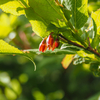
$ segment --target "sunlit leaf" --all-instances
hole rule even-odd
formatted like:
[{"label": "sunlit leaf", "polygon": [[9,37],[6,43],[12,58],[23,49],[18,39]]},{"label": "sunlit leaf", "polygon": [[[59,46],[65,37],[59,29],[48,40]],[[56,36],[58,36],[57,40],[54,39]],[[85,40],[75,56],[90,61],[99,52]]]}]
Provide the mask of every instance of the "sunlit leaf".
[{"label": "sunlit leaf", "polygon": [[23,52],[13,46],[10,45],[1,39],[0,40],[0,54],[25,54]]},{"label": "sunlit leaf", "polygon": [[[0,7],[4,11],[8,13],[10,13],[15,15],[25,14],[24,8],[26,7],[27,4],[25,3],[25,0],[23,1],[23,0],[0,0]],[[26,5],[23,4],[23,2],[25,3]],[[22,2],[23,1],[23,2]]]},{"label": "sunlit leaf", "polygon": [[100,1],[96,2],[93,2],[89,3],[88,7],[89,13],[93,13],[91,12],[95,11],[100,8]]},{"label": "sunlit leaf", "polygon": [[4,11],[8,13],[10,13],[16,15],[25,14],[24,8],[27,8],[28,6],[28,2],[25,0],[0,0],[0,8]]},{"label": "sunlit leaf", "polygon": [[[98,11],[93,12],[91,16],[92,17],[97,28],[97,34],[99,34],[100,36],[100,10],[96,10]],[[95,28],[95,30],[96,30],[96,29]]]},{"label": "sunlit leaf", "polygon": [[36,68],[35,61],[34,63],[32,56],[28,53],[30,52],[23,52],[17,48],[15,48],[15,47],[10,45],[1,39],[0,40],[0,54],[8,54],[12,55],[13,54],[22,55],[26,57],[31,61],[33,62],[31,63],[33,63],[35,68],[34,69],[35,72]]},{"label": "sunlit leaf", "polygon": [[98,49],[100,38],[99,40],[100,30],[100,22],[99,24],[100,20],[99,22],[100,17],[99,19],[100,13],[99,15],[100,11],[100,10],[97,11],[92,13],[91,18],[92,16],[92,19],[89,26],[90,31],[88,32],[89,34],[89,36],[92,40],[91,45],[94,49]]},{"label": "sunlit leaf", "polygon": [[63,59],[61,63],[64,69],[67,69],[71,62],[72,62],[73,58],[74,55],[66,55]]},{"label": "sunlit leaf", "polygon": [[50,33],[49,31],[49,33],[46,31],[47,27],[50,23],[52,23],[58,27],[62,27],[66,26],[65,22],[67,22],[67,21],[60,7],[56,4],[54,0],[43,0],[39,1],[35,0],[29,0],[29,6],[32,8],[25,9],[26,13],[26,15],[32,25],[33,31],[38,35],[42,37],[44,37]]},{"label": "sunlit leaf", "polygon": [[81,50],[82,51],[77,51],[77,54],[82,57],[88,57],[94,59],[95,59],[95,55],[93,54],[89,54]]}]

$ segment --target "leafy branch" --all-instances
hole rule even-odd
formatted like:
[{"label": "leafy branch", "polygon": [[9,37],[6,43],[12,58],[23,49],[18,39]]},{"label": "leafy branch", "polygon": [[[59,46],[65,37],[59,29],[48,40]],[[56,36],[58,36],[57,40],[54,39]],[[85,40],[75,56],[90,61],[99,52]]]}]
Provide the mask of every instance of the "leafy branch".
[{"label": "leafy branch", "polygon": [[[56,40],[57,36],[65,43],[67,43],[71,45],[73,45],[74,49],[67,50],[67,47],[65,50],[57,49],[53,50],[55,51],[51,51],[47,50],[46,52],[39,52],[39,50],[37,49],[29,49],[25,51],[29,51],[29,54],[25,54],[30,58],[30,60],[32,60],[31,56],[28,56],[32,54],[37,54],[37,55],[41,54],[46,55],[51,54],[49,55],[56,54],[76,54],[80,53],[75,51],[77,50],[75,50],[77,47],[82,48],[83,52],[90,56],[80,56],[87,60],[87,58],[92,59],[91,55],[93,54],[93,56],[96,55],[97,57],[98,63],[100,63],[99,59],[100,55],[100,38],[99,40],[100,34],[100,21],[99,23],[100,17],[100,10],[95,11],[97,12],[92,13],[90,18],[93,20],[89,22],[88,23],[87,27],[85,24],[87,21],[89,17],[88,12],[88,0],[62,0],[62,4],[59,3],[58,0],[39,0],[41,1],[35,0],[9,0],[11,1],[7,0],[2,1],[2,0],[0,2],[0,8],[4,11],[11,14],[16,15],[25,15],[32,27],[32,30],[38,35],[43,38],[49,36],[49,35],[52,31],[54,33],[54,37],[53,37],[56,42],[55,42],[56,44],[58,40]],[[4,47],[0,49],[2,54],[19,54],[24,55],[24,53],[19,50],[12,47],[4,42],[5,41],[0,40],[2,42],[0,45],[0,46]],[[7,32],[6,35],[8,35],[14,28],[13,29],[14,23],[13,25],[11,20],[11,25],[6,26],[6,28],[4,24],[4,28],[7,30],[5,32],[3,29],[2,34],[6,32]],[[2,43],[8,45],[9,49],[4,45],[2,46]],[[6,36],[1,35],[1,33],[0,32],[0,36],[4,37]],[[88,32],[84,31],[86,30],[90,30]],[[90,61],[93,62],[93,60]],[[7,20],[6,16],[5,17]],[[2,23],[1,26],[2,28]],[[3,23],[1,20],[3,19],[0,20]]]},{"label": "leafy branch", "polygon": [[99,57],[100,57],[100,53],[99,53],[90,46],[90,42],[89,44],[87,48],[86,48],[83,46],[72,41],[64,37],[63,35],[59,34],[60,39],[65,42],[78,47],[83,48],[81,49],[87,50]]}]

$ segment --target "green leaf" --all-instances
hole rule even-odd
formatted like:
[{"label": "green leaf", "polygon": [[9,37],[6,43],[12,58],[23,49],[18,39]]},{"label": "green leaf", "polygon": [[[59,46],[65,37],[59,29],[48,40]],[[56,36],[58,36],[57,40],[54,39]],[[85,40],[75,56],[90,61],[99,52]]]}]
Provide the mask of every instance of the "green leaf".
[{"label": "green leaf", "polygon": [[65,8],[62,8],[62,9],[67,20],[71,20],[70,19],[72,15],[71,11]]},{"label": "green leaf", "polygon": [[66,43],[65,43],[61,46],[61,50],[62,49],[73,51],[79,51],[83,49],[76,46],[70,45]]},{"label": "green leaf", "polygon": [[91,63],[90,68],[91,71],[97,71],[100,64],[96,62],[97,63]]},{"label": "green leaf", "polygon": [[[98,19],[96,15],[96,13],[92,13],[91,17],[92,17],[92,19],[90,24],[90,26],[89,26],[91,30],[87,32],[89,33],[89,37],[92,39],[91,45],[94,49],[98,49],[98,46],[99,46],[99,41],[100,41],[100,39],[99,39],[99,30],[100,30],[99,27],[100,24],[98,23],[99,20]],[[98,17],[99,17],[99,14],[98,14]],[[95,19],[96,18],[96,19]],[[97,20],[98,20],[98,21]],[[98,29],[99,29],[99,30]]]},{"label": "green leaf", "polygon": [[61,63],[64,69],[67,69],[71,62],[72,62],[74,54],[73,56],[73,54],[69,54],[67,55],[66,55],[63,59]]},{"label": "green leaf", "polygon": [[4,11],[8,13],[15,14],[13,15],[18,15],[25,14],[24,8],[27,8],[28,7],[28,3],[27,0],[0,0],[0,8]]},{"label": "green leaf", "polygon": [[89,3],[88,8],[89,13],[93,13],[91,12],[95,11],[100,8],[100,1],[96,2],[97,1]]},{"label": "green leaf", "polygon": [[96,76],[100,76],[100,62],[93,62],[92,64],[91,62],[90,69],[94,74]]},{"label": "green leaf", "polygon": [[50,31],[58,30],[58,26],[57,28],[54,24],[50,23],[47,28],[47,29],[45,30]]},{"label": "green leaf", "polygon": [[34,12],[32,8],[27,8],[29,9],[25,10],[26,12],[26,16],[31,24],[32,26],[33,31],[38,35],[42,37],[44,37],[50,33],[48,32],[46,32],[47,27],[47,23],[39,16],[35,13]]},{"label": "green leaf", "polygon": [[12,55],[13,54],[22,55],[26,57],[31,61],[32,61],[32,64],[33,62],[35,69],[34,67],[34,72],[36,70],[36,66],[34,61],[33,60],[32,56],[28,53],[27,52],[25,53],[21,51],[17,48],[15,48],[15,47],[10,45],[1,39],[0,40],[0,54],[8,54]]},{"label": "green leaf", "polygon": [[89,33],[85,32],[81,35],[82,40],[86,40],[88,36],[88,34]]},{"label": "green leaf", "polygon": [[71,30],[69,29],[68,29],[64,32],[62,32],[64,36],[65,37],[70,40],[75,41],[76,41],[75,36],[73,36],[73,34]]},{"label": "green leaf", "polygon": [[65,5],[67,9],[72,11],[72,16],[71,21],[75,27],[77,29],[81,28],[86,22],[88,18],[88,14],[87,7],[88,0],[63,0],[65,1]]},{"label": "green leaf", "polygon": [[94,29],[96,30],[94,31],[98,33],[95,33],[100,35],[100,9],[92,13],[91,17],[93,18],[93,22],[95,25]]},{"label": "green leaf", "polygon": [[85,58],[80,57],[76,59],[74,59],[73,64],[76,65],[80,64],[85,63]]},{"label": "green leaf", "polygon": [[77,53],[74,57],[74,59],[73,64],[76,65],[84,63],[86,64],[90,64],[92,60],[90,59],[92,58],[84,57],[86,58],[79,56]]},{"label": "green leaf", "polygon": [[93,59],[95,59],[95,55],[93,54],[89,54],[82,50],[78,51],[77,50],[77,54],[82,57],[84,58],[87,57]]},{"label": "green leaf", "polygon": [[26,13],[26,15],[32,25],[33,31],[38,35],[42,37],[48,36],[47,35],[51,32],[48,32],[46,31],[47,27],[50,23],[52,23],[56,26],[58,27],[62,27],[66,26],[67,21],[60,7],[57,5],[56,4],[54,0],[39,0],[41,1],[35,0],[29,0],[29,6],[32,8],[25,9]]},{"label": "green leaf", "polygon": [[100,40],[99,37],[98,33],[92,40],[91,46],[95,49],[98,49]]},{"label": "green leaf", "polygon": [[56,33],[61,32],[66,32],[66,35],[68,31],[68,35],[72,35],[70,34],[71,30],[66,28],[67,27],[62,27],[60,28],[55,26],[54,24],[50,23],[47,27],[47,31],[54,31],[55,33],[58,32]]},{"label": "green leaf", "polygon": [[27,52],[27,51],[31,54],[42,55],[51,55],[58,54],[56,55],[60,54],[58,55],[63,54],[75,54],[76,52],[75,51],[65,50],[60,49],[56,49],[53,51],[47,50],[44,52],[40,52],[39,49],[27,49],[29,50],[23,50]]},{"label": "green leaf", "polygon": [[0,54],[25,54],[23,52],[13,46],[10,45],[1,39],[0,40]]}]

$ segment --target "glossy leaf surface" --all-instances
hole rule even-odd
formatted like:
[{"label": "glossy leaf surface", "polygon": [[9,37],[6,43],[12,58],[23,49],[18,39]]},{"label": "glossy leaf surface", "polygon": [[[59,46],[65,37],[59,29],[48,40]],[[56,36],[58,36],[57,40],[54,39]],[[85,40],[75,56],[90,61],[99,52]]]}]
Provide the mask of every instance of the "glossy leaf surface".
[{"label": "glossy leaf surface", "polygon": [[72,11],[72,16],[71,21],[75,27],[77,29],[81,28],[86,22],[88,18],[88,14],[87,7],[88,0],[64,0],[65,2],[65,4],[66,8]]}]

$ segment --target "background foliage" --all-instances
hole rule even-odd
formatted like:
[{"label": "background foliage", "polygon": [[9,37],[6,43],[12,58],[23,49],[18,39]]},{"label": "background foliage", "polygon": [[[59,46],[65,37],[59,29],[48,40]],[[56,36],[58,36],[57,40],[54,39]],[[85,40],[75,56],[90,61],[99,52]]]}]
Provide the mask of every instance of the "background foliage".
[{"label": "background foliage", "polygon": [[[24,5],[26,9],[30,6],[34,8],[34,12],[38,12],[36,13],[32,13],[32,8],[28,9],[28,11],[24,9],[23,5],[19,4],[17,1],[5,0],[2,1],[0,1],[0,7],[2,10],[0,9],[0,38],[3,40],[0,40],[0,95],[0,100],[79,100],[83,99],[92,100],[99,100],[100,98],[100,78],[98,77],[94,77],[93,73],[90,71],[93,71],[95,75],[99,75],[97,68],[96,67],[100,64],[95,62],[93,62],[91,68],[88,63],[90,59],[86,59],[87,63],[84,63],[84,58],[80,57],[84,52],[80,51],[76,51],[80,49],[79,48],[73,47],[68,48],[69,44],[61,46],[65,49],[61,51],[61,50],[58,49],[53,52],[46,51],[48,52],[44,53],[46,54],[38,52],[36,48],[38,48],[39,44],[42,39],[34,33],[36,33],[39,35],[44,37],[49,34],[52,29],[52,24],[56,26],[57,30],[63,31],[61,30],[63,29],[59,29],[66,26],[67,20],[65,20],[64,16],[61,11],[59,11],[60,7],[54,8],[58,10],[55,11],[50,5],[50,8],[46,9],[48,5],[47,1],[43,0],[47,5],[46,7],[40,8],[37,9],[37,5],[34,5],[39,2],[36,0],[33,1],[35,2],[33,5],[32,0],[29,0],[29,4],[25,1]],[[88,12],[92,17],[98,26],[97,19],[99,20],[99,17],[95,19],[95,15],[99,13],[99,9],[97,12],[96,10],[100,8],[100,1],[98,0],[89,0],[88,3],[88,10],[86,8],[87,3],[86,5],[87,0],[83,0],[81,4],[85,5],[78,9],[77,14],[75,13],[72,14],[72,23],[75,28],[78,29],[84,25],[83,29],[88,26],[89,22],[88,20],[87,22],[88,16]],[[75,61],[71,63],[67,69],[64,69],[61,64],[62,60],[64,61],[65,54],[71,54],[72,56],[77,52],[80,56],[76,55]],[[97,41],[98,35],[96,35],[95,39],[93,39],[91,34],[90,33],[91,42],[92,40],[91,44],[93,48],[98,48],[98,44],[94,45],[95,41],[97,43],[99,42]],[[45,13],[49,16],[51,16],[52,23],[46,34],[45,35],[45,31],[50,22],[50,21],[46,20],[49,18],[45,15]],[[32,62],[31,63],[28,59],[24,58],[27,57],[32,60],[32,58],[35,62],[37,66],[37,70],[35,72]],[[68,6],[68,3],[65,3],[65,7],[66,5],[69,10],[75,10],[75,4],[72,8]],[[34,15],[38,20],[42,20],[46,22],[42,23],[37,21],[33,22],[34,18]],[[41,19],[38,15],[38,14],[45,9],[44,13],[42,13],[42,18],[44,17],[45,19]],[[94,59],[94,55],[90,54],[84,56],[87,57]],[[19,50],[27,50],[25,49],[29,49],[30,53],[26,52],[26,54]],[[85,13],[85,16],[79,16],[82,9],[86,9],[81,13]],[[3,53],[6,54],[19,54],[19,56],[13,55],[2,55]],[[59,17],[59,19],[63,19],[63,21],[57,20],[55,21],[56,17]],[[15,2],[18,3],[14,6],[13,11],[12,10],[12,6]],[[93,33],[95,34],[95,33],[99,34],[99,29]],[[84,40],[88,36],[81,36]],[[67,0],[59,0],[59,2],[64,2]],[[67,37],[70,39],[73,39],[73,41],[77,41],[71,37]],[[55,7],[55,4],[51,2],[53,7]],[[23,15],[20,14],[24,14],[26,13],[27,18]],[[13,13],[9,15],[8,11]],[[78,23],[83,20],[84,19],[83,23]],[[15,10],[18,6],[19,8],[20,9]],[[91,13],[93,12],[91,11],[96,11],[95,13]],[[72,5],[76,3],[72,2]],[[70,18],[70,15],[66,17]],[[37,32],[37,26],[39,30]],[[32,29],[33,27],[34,31],[33,33]],[[16,16],[14,15],[19,15],[21,16]],[[73,50],[71,52],[70,48]],[[61,55],[56,55],[58,54],[63,54]],[[79,17],[83,17],[84,18],[79,18]],[[71,0],[69,1],[73,1],[75,0]],[[8,13],[3,12],[5,11],[7,12]],[[42,25],[42,29],[41,31],[41,27]],[[55,31],[56,33],[56,29],[54,29]],[[8,9],[5,8],[8,7]],[[79,6],[78,4],[77,7]],[[91,28],[91,23],[90,26]],[[95,24],[94,27],[95,29]],[[5,44],[5,49],[4,47]],[[67,50],[66,48],[67,45]],[[75,65],[72,64],[74,63]]]}]

